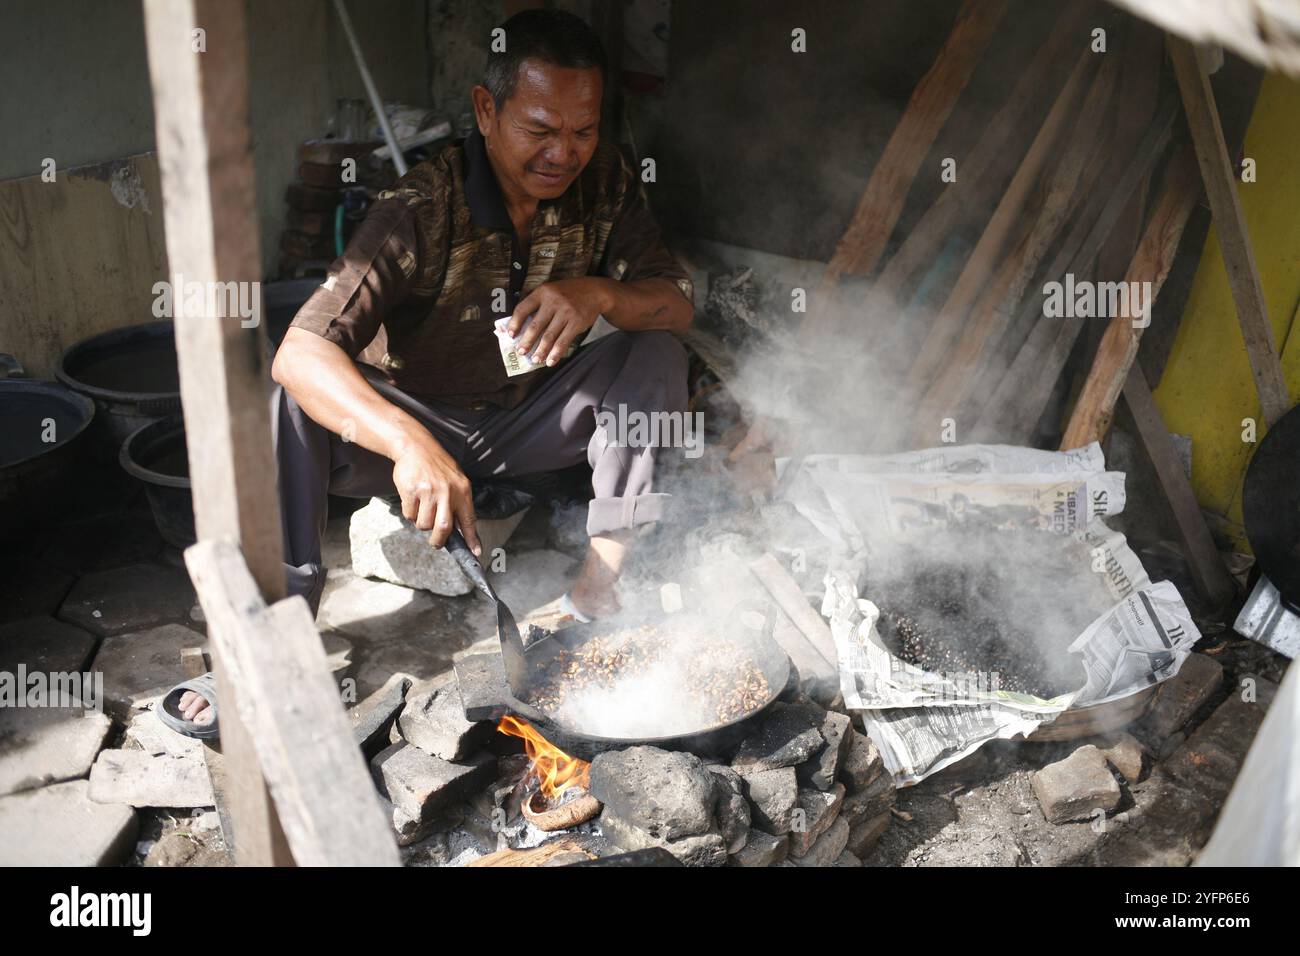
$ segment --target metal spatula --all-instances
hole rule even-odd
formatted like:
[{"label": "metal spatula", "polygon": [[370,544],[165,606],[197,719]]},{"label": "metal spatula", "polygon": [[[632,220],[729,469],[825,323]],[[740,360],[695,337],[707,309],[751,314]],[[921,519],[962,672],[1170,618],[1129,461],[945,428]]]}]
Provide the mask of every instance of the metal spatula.
[{"label": "metal spatula", "polygon": [[445,546],[469,579],[495,605],[498,633],[507,679],[512,694],[519,702],[526,702],[531,684],[531,673],[521,633],[509,608],[498,596],[488,581],[482,568],[459,530],[452,530]]}]

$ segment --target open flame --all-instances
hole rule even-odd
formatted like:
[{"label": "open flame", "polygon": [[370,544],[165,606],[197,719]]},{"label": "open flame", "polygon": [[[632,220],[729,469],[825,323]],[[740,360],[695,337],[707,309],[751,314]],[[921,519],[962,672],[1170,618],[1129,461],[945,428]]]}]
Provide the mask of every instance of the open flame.
[{"label": "open flame", "polygon": [[513,716],[507,715],[500,720],[496,729],[502,733],[523,738],[525,746],[525,751],[531,762],[529,771],[538,778],[541,792],[547,800],[553,800],[570,787],[576,785],[588,788],[590,763],[570,756],[549,742],[529,724]]}]

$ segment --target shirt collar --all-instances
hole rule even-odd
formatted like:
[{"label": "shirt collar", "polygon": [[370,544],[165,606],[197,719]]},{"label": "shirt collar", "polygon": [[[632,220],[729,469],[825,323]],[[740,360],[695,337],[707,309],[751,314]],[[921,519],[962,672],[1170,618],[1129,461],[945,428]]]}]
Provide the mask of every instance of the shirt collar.
[{"label": "shirt collar", "polygon": [[[477,127],[473,127],[463,144],[466,169],[465,184],[466,199],[472,224],[481,227],[513,231],[514,227],[506,208],[501,190],[487,154],[485,142]],[[540,200],[538,206],[539,211],[553,205],[557,205],[579,188],[576,179],[561,197]]]},{"label": "shirt collar", "polygon": [[495,229],[513,230],[500,188],[488,158],[484,139],[476,127],[471,130],[464,143],[464,152],[466,167],[465,190],[471,221],[474,225]]}]

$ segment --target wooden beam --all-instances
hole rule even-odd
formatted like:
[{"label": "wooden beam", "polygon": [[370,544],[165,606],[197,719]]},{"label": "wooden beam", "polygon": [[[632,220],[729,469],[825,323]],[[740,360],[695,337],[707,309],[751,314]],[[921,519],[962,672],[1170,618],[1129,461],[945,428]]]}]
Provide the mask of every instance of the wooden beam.
[{"label": "wooden beam", "polygon": [[300,865],[358,866],[399,865],[396,843],[345,712],[320,638],[305,600],[299,595],[267,607],[238,547],[229,539],[199,541],[184,552],[213,640],[228,674],[239,687],[234,706],[222,709],[222,726],[233,709],[253,735],[256,751],[294,860]]},{"label": "wooden beam", "polygon": [[934,319],[907,376],[905,391],[915,400],[937,373],[961,331],[966,316],[981,291],[985,289],[1007,249],[1015,230],[1020,227],[1031,193],[1041,174],[1057,151],[1060,138],[1074,115],[1096,56],[1086,49],[1078,58],[1071,75],[1045,119],[938,315]]},{"label": "wooden beam", "polygon": [[974,147],[958,163],[958,181],[946,187],[920,218],[882,268],[867,293],[859,311],[869,329],[884,329],[896,319],[908,281],[938,256],[946,242],[963,223],[969,222],[973,210],[982,211],[992,206],[995,191],[1004,177],[1001,173],[1010,144],[1020,144],[1021,130],[1041,88],[1063,81],[1062,61],[1072,61],[1077,51],[1087,45],[1089,35],[1081,29],[1086,14],[1094,8],[1088,3],[1072,3],[1064,8],[1046,41],[1041,45],[994,116],[988,121]]},{"label": "wooden beam", "polygon": [[821,330],[834,321],[837,283],[845,275],[866,275],[873,271],[886,247],[920,167],[973,72],[1006,8],[1006,0],[966,0],[950,34],[932,65],[914,89],[907,106],[873,170],[870,179],[818,285],[808,323],[809,330]]},{"label": "wooden beam", "polygon": [[1155,470],[1160,485],[1173,513],[1181,543],[1197,588],[1215,610],[1224,607],[1235,593],[1233,582],[1215,545],[1186,473],[1174,447],[1140,366],[1135,362],[1130,368],[1124,387],[1124,398],[1136,424],[1138,434]]},{"label": "wooden beam", "polygon": [[[1028,301],[1022,305],[1021,320],[1031,329],[1003,371],[991,370],[992,394],[982,407],[970,438],[976,442],[1000,441],[1015,444],[1028,444],[1086,319],[1075,317],[1045,317],[1041,302]],[[1061,282],[1067,273],[1086,278],[1108,236],[1136,198],[1139,185],[1147,178],[1169,139],[1173,113],[1168,111],[1163,122],[1158,118],[1146,135],[1133,162],[1121,174],[1108,194],[1097,190],[1092,201],[1103,205],[1099,216],[1082,215],[1068,235],[1046,275]]]},{"label": "wooden beam", "polygon": [[1236,185],[1237,179],[1229,158],[1209,77],[1196,49],[1186,41],[1170,35],[1167,43],[1195,148],[1246,349],[1265,421],[1271,426],[1292,407],[1289,396]]},{"label": "wooden beam", "polygon": [[[749,564],[749,568],[806,640],[809,651],[793,656],[804,677],[833,678],[838,672],[836,665],[838,658],[832,633],[827,622],[808,603],[799,585],[772,554],[766,553]],[[814,668],[810,674],[804,668]],[[785,635],[790,640],[794,635]]]},{"label": "wooden beam", "polygon": [[1046,176],[1043,200],[1028,231],[1001,264],[996,275],[975,304],[945,362],[927,388],[913,417],[912,446],[921,447],[938,439],[941,418],[950,417],[961,423],[960,434],[975,422],[978,409],[968,402],[969,392],[991,352],[998,347],[1029,282],[1061,230],[1070,212],[1077,206],[1077,197],[1089,190],[1100,165],[1092,161],[1107,147],[1106,122],[1122,62],[1117,58],[1108,58],[1102,63],[1075,122],[1079,129],[1096,131],[1094,136],[1074,136],[1065,145],[1054,168]]},{"label": "wooden beam", "polygon": [[[1142,327],[1135,327],[1131,309],[1121,309],[1121,313],[1110,319],[1082,390],[1074,407],[1060,447],[1065,450],[1082,447],[1102,438],[1109,427],[1115,406],[1135,357]],[[1173,261],[1183,230],[1200,193],[1196,167],[1190,148],[1184,148],[1170,164],[1160,198],[1152,213],[1133,261],[1123,280],[1127,283],[1151,282],[1150,300],[1152,307]]]},{"label": "wooden beam", "polygon": [[[260,266],[248,108],[247,51],[244,4],[212,0],[144,0],[144,14],[162,187],[167,251],[174,287],[183,283],[258,282]],[[265,358],[265,332],[242,327],[241,317],[207,314],[208,296],[204,296],[205,311],[176,321],[176,341],[197,534],[201,540],[228,536],[240,544],[263,597],[272,601],[285,594],[281,527],[269,422],[269,381]],[[289,864],[292,860],[236,704],[239,689],[228,679],[220,651],[214,652],[215,677],[221,705],[222,749],[228,764],[235,861],[254,865]],[[179,301],[186,291],[174,288],[173,301]]]}]

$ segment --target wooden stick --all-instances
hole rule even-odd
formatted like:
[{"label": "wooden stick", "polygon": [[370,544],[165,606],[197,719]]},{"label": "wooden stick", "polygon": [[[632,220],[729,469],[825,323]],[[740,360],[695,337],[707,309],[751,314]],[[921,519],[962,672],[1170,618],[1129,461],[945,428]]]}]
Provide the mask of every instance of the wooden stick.
[{"label": "wooden stick", "polygon": [[1001,177],[996,174],[1011,143],[1018,143],[1017,135],[1038,93],[1045,85],[1060,80],[1062,61],[1087,44],[1087,35],[1080,30],[1086,13],[1093,8],[1089,3],[1071,3],[1063,10],[1046,42],[1041,45],[1005,101],[985,127],[976,144],[959,163],[958,182],[948,186],[930,206],[884,266],[866,294],[860,311],[869,328],[880,328],[901,309],[903,287],[912,276],[935,259],[945,243],[974,210],[983,210],[990,205],[993,192]]},{"label": "wooden stick", "polygon": [[[167,250],[173,283],[255,282],[261,276],[248,110],[247,63],[244,5],[216,0],[145,0],[144,11],[162,187]],[[269,378],[265,367],[263,331],[243,328],[239,315],[227,318],[204,313],[176,321],[176,339],[196,528],[200,540],[228,536],[240,543],[263,595],[271,601],[284,594],[281,528],[269,423]],[[247,734],[238,717],[236,687],[227,679],[221,653],[214,652],[215,676],[221,704],[222,747],[229,769],[231,813],[235,831],[232,849],[237,862],[260,865],[292,863]],[[197,33],[202,30],[207,52],[194,52]],[[180,301],[186,290],[174,287],[173,301]]]},{"label": "wooden stick", "polygon": [[[1103,437],[1112,419],[1114,407],[1135,357],[1142,327],[1135,328],[1131,309],[1121,309],[1121,314],[1111,317],[1082,390],[1075,405],[1061,445],[1063,450],[1082,447]],[[1152,306],[1171,266],[1187,220],[1200,194],[1197,172],[1191,149],[1186,147],[1171,163],[1161,197],[1151,216],[1136,254],[1124,281],[1128,283],[1150,282]]]},{"label": "wooden stick", "polygon": [[[1076,194],[1089,189],[1093,183],[1085,173],[1099,171],[1091,161],[1107,140],[1098,132],[1091,136],[1073,136],[1047,180],[1044,200],[1030,230],[1003,263],[997,275],[974,306],[945,365],[930,384],[914,416],[913,445],[920,446],[934,442],[942,417],[960,418],[964,405],[968,424],[973,424],[977,410],[967,402],[969,391],[987,355],[997,346],[1027,285],[1071,211]],[[1077,128],[1094,132],[1103,128],[1120,69],[1119,59],[1106,59],[1098,72],[1077,119]]]},{"label": "wooden stick", "polygon": [[1140,365],[1134,363],[1130,368],[1124,387],[1124,398],[1136,424],[1138,434],[1154,467],[1158,480],[1173,513],[1181,543],[1198,590],[1216,610],[1225,606],[1235,593],[1233,582],[1215,545],[1189,480],[1162,419]]},{"label": "wooden stick", "polygon": [[1263,415],[1270,426],[1291,408],[1291,404],[1251,245],[1209,78],[1196,50],[1187,42],[1170,34],[1167,42],[1208,198]]},{"label": "wooden stick", "polygon": [[1068,81],[1056,100],[997,207],[939,314],[934,319],[908,374],[905,392],[917,397],[936,373],[948,354],[976,297],[986,286],[997,262],[1003,256],[1014,229],[1020,225],[1033,186],[1057,149],[1057,142],[1075,111],[1075,106],[1083,92],[1095,55],[1086,50],[1079,57]]},{"label": "wooden stick", "polygon": [[[828,624],[807,602],[798,584],[772,554],[766,553],[749,564],[750,569],[807,641],[813,653],[804,657],[811,661],[820,657],[832,678],[837,673],[836,664],[838,658],[833,637]],[[824,677],[827,673],[824,669],[821,673],[811,674],[804,673],[803,677]]]},{"label": "wooden stick", "polygon": [[820,281],[814,297],[814,311],[807,317],[809,331],[823,330],[834,317],[835,287],[844,275],[867,275],[874,269],[897,222],[921,164],[969,80],[1007,6],[1005,0],[966,0],[950,34],[932,65],[914,89],[904,113],[881,154],[852,217]]},{"label": "wooden stick", "polygon": [[[989,379],[998,382],[992,395],[984,405],[970,438],[974,442],[1003,441],[1015,444],[1027,444],[1086,319],[1071,317],[1050,318],[1042,314],[1041,302],[1026,301],[1017,324],[1025,323],[1031,329],[1005,372]],[[1108,171],[1114,186],[1107,192],[1095,191],[1091,203],[1103,207],[1097,217],[1081,212],[1046,274],[1058,281],[1068,273],[1083,277],[1134,196],[1140,183],[1148,177],[1169,140],[1176,107],[1171,102],[1151,122],[1131,161]]]},{"label": "wooden stick", "polygon": [[221,711],[222,730],[233,710],[254,736],[255,748],[294,859],[300,865],[360,866],[399,865],[395,841],[346,715],[319,636],[304,598],[297,596],[267,607],[238,548],[228,539],[200,541],[185,551],[185,559],[207,619],[212,641],[240,692]]}]

